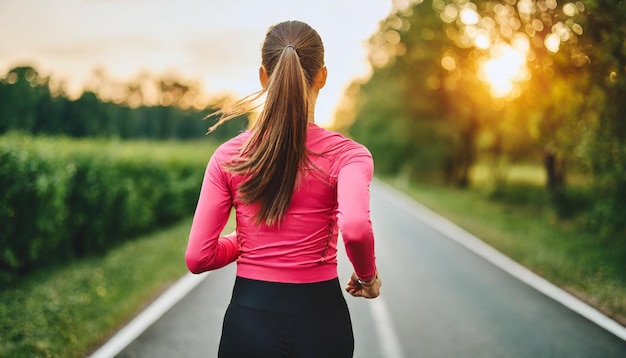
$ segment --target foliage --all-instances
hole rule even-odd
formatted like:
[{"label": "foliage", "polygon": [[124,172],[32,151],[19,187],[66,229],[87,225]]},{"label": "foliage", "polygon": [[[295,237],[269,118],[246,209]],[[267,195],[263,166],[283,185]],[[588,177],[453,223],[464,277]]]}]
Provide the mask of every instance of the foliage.
[{"label": "foliage", "polygon": [[[373,69],[370,79],[355,82],[349,91],[357,98],[351,102],[352,118],[341,123],[343,129],[372,149],[379,174],[403,176],[421,180],[441,180],[466,188],[471,182],[471,169],[479,159],[492,163],[493,192],[504,190],[507,163],[540,163],[545,169],[545,186],[554,209],[561,218],[582,215],[587,227],[608,237],[624,237],[626,233],[626,168],[626,125],[624,120],[626,91],[626,1],[590,0],[573,2],[521,0],[414,0],[405,9],[398,9],[380,24],[379,30],[370,40],[370,59]],[[570,187],[569,176],[593,177],[593,182],[585,188]],[[340,115],[345,117],[350,111],[344,106]]]},{"label": "foliage", "polygon": [[437,58],[446,42],[445,36],[435,13],[421,6],[416,6],[391,16],[382,23],[380,32],[371,39],[371,61],[376,67],[370,79],[361,84],[354,104],[355,120],[349,130],[350,135],[368,146],[375,157],[378,172],[388,174],[402,172],[411,176],[455,179],[451,173],[455,172],[456,153],[462,151],[460,141],[464,129],[454,125],[458,119],[450,105],[453,101],[441,90],[441,71]]},{"label": "foliage", "polygon": [[626,245],[626,222],[624,218],[626,211],[626,122],[623,117],[626,112],[626,47],[624,40],[626,36],[626,1],[590,0],[585,2],[588,7],[588,15],[585,22],[586,36],[582,38],[582,46],[589,55],[591,63],[589,67],[590,76],[596,80],[587,84],[586,92],[593,95],[595,101],[589,103],[588,111],[594,120],[594,137],[590,140],[588,156],[594,177],[594,192],[597,196],[589,220],[590,227],[606,236]]},{"label": "foliage", "polygon": [[0,184],[3,189],[0,193],[0,225],[3,229],[0,233],[0,280],[3,284],[12,281],[19,275],[47,266],[64,262],[87,255],[98,254],[139,234],[170,223],[191,214],[195,205],[206,162],[215,145],[199,142],[185,145],[134,143],[44,138],[34,138],[13,133],[0,138]]}]

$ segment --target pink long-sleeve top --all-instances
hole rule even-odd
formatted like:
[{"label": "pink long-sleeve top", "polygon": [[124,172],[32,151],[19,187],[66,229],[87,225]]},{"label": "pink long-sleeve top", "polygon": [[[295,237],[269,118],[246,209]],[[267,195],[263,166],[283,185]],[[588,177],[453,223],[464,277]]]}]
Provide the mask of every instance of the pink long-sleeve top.
[{"label": "pink long-sleeve top", "polygon": [[[240,149],[251,132],[245,132],[221,145],[215,152],[208,163],[190,233],[186,256],[186,262],[191,273],[199,273],[220,268],[237,260],[237,275],[244,278],[275,282],[296,283],[320,282],[337,277],[337,246],[339,230],[344,243],[347,255],[358,277],[367,280],[374,277],[376,271],[373,234],[369,206],[369,187],[373,172],[373,161],[370,153],[365,147],[339,134],[308,123],[307,146],[310,164],[300,170],[300,177],[284,219],[275,226],[257,225],[253,219],[257,205],[242,203],[236,192],[245,177],[233,174],[224,169],[224,165],[238,156]],[[234,207],[236,215],[236,233],[219,237]]]}]

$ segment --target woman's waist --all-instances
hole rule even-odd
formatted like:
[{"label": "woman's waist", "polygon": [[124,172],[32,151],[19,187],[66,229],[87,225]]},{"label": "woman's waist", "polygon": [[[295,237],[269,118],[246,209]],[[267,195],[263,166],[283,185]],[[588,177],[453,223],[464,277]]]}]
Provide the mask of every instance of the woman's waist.
[{"label": "woman's waist", "polygon": [[231,303],[253,309],[293,314],[302,313],[310,313],[345,306],[345,300],[337,277],[317,282],[307,283],[289,283],[268,281],[243,277],[238,275],[235,282]]},{"label": "woman's waist", "polygon": [[267,260],[252,260],[244,258],[237,259],[237,276],[245,278],[270,282],[303,284],[320,282],[330,280],[337,277],[337,266],[336,255],[329,260],[320,260],[316,262],[275,262]]}]

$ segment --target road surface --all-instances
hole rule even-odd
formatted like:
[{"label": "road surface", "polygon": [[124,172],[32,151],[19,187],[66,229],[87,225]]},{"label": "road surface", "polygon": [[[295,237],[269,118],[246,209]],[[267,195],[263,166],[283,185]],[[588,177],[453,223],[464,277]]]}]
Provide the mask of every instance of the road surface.
[{"label": "road surface", "polygon": [[[381,298],[374,300],[356,299],[345,295],[351,311],[355,334],[355,358],[465,357],[626,357],[626,334],[624,328],[513,263],[466,233],[434,215],[382,183],[374,182],[372,186],[372,216],[376,238],[377,261],[383,284]],[[216,357],[223,314],[227,306],[234,280],[235,266],[231,265],[226,268],[193,278],[197,284],[175,304],[146,329],[135,333],[130,344],[123,343],[121,348],[103,349],[95,353],[93,357]],[[339,270],[341,282],[347,282],[351,272],[345,253],[341,252]]]}]

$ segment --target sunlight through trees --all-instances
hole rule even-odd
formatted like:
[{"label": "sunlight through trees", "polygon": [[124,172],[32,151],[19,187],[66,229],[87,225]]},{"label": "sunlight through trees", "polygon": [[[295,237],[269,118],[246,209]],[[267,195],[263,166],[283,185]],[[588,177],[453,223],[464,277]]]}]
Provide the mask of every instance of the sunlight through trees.
[{"label": "sunlight through trees", "polygon": [[[626,223],[617,224],[617,217],[626,212],[626,128],[624,120],[626,91],[626,3],[603,0],[566,1],[548,0],[419,0],[400,8],[381,23],[380,30],[370,39],[370,60],[375,70],[367,81],[357,82],[351,90],[355,95],[351,111],[342,107],[343,123],[353,123],[348,132],[370,147],[382,173],[407,176],[419,180],[441,180],[462,187],[471,185],[471,168],[478,161],[491,163],[494,191],[506,182],[506,165],[518,162],[534,162],[544,167],[547,191],[559,215],[563,217],[584,213],[586,224],[609,235],[626,230]],[[589,185],[581,189],[568,184],[568,174],[589,178]]]}]

